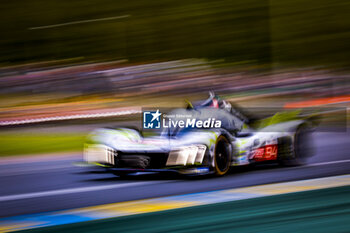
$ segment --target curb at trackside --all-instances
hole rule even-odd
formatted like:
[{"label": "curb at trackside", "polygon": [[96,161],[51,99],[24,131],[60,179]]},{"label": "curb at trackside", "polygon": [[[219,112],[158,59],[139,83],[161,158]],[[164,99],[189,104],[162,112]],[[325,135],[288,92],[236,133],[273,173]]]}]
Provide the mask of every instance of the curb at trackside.
[{"label": "curb at trackside", "polygon": [[197,193],[164,197],[115,203],[75,209],[49,212],[39,214],[23,215],[0,219],[0,230],[9,231],[13,231],[43,227],[54,226],[73,223],[80,223],[93,220],[97,220],[148,213],[151,213],[168,210],[173,210],[187,207],[191,207],[242,200],[299,192],[332,188],[346,186],[350,186],[350,174],[330,177],[313,179],[269,184],[247,187],[223,190]]}]

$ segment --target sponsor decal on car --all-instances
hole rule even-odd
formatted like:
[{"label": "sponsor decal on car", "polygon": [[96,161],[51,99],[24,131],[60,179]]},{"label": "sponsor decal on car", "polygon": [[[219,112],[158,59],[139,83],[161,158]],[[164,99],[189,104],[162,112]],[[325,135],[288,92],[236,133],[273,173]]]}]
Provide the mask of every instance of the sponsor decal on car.
[{"label": "sponsor decal on car", "polygon": [[277,159],[277,145],[267,145],[262,147],[261,147],[254,150],[253,153],[252,159],[253,159],[256,161],[275,160]]}]

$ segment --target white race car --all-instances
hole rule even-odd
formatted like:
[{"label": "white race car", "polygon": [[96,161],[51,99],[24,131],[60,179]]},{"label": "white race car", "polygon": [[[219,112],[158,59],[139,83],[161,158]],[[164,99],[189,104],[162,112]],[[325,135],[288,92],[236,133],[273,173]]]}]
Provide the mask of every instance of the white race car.
[{"label": "white race car", "polygon": [[207,128],[199,127],[182,127],[174,126],[165,128],[160,134],[146,137],[141,131],[132,128],[98,129],[91,133],[85,145],[84,160],[89,164],[102,167],[118,175],[141,172],[176,172],[188,175],[198,175],[209,174],[224,175],[229,171],[230,167],[265,162],[275,162],[285,165],[304,163],[306,158],[312,155],[310,144],[310,135],[311,123],[309,119],[296,116],[284,117],[291,113],[279,113],[267,119],[262,119],[259,127],[249,127],[249,121],[241,112],[234,108],[227,102],[211,94],[209,99],[195,105],[189,104],[186,109],[175,109],[170,115],[176,116],[183,115],[191,115],[195,120],[206,119],[220,121],[220,127],[214,127],[214,122],[209,122]]}]

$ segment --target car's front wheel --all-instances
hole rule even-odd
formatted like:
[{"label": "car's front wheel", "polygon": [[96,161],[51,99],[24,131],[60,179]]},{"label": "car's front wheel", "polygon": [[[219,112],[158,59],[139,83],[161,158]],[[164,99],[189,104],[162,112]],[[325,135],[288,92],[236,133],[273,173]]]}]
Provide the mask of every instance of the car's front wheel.
[{"label": "car's front wheel", "polygon": [[215,164],[214,170],[215,174],[219,176],[224,175],[229,171],[231,160],[231,148],[230,144],[227,139],[223,136],[221,136],[223,135],[219,136],[216,142],[215,150],[214,155],[214,166]]}]

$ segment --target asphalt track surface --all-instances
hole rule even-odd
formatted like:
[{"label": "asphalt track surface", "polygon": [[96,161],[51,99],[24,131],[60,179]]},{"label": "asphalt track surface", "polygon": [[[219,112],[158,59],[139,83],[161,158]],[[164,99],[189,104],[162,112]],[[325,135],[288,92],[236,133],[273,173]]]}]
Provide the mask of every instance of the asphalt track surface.
[{"label": "asphalt track surface", "polygon": [[236,167],[227,175],[223,177],[210,177],[191,179],[181,177],[176,175],[152,174],[132,176],[121,178],[102,171],[85,167],[77,167],[72,164],[81,160],[81,155],[73,153],[69,156],[57,157],[45,157],[40,161],[34,159],[0,162],[0,217],[14,216],[16,215],[68,209],[110,203],[173,195],[242,187],[278,182],[300,180],[346,174],[350,174],[350,132],[315,132],[313,136],[316,155],[310,159],[307,165],[296,167],[280,167],[276,165],[267,165],[255,167]]}]

